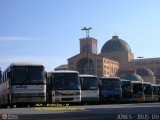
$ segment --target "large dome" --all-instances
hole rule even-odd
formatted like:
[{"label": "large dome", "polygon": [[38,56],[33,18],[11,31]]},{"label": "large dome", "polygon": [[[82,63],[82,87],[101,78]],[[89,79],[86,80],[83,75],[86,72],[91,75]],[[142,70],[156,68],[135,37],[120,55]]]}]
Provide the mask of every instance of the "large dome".
[{"label": "large dome", "polygon": [[131,52],[131,50],[128,44],[128,43],[123,40],[118,38],[118,36],[113,36],[112,39],[111,39],[104,44],[101,50],[101,53],[112,52],[117,52],[122,51],[127,52]]}]

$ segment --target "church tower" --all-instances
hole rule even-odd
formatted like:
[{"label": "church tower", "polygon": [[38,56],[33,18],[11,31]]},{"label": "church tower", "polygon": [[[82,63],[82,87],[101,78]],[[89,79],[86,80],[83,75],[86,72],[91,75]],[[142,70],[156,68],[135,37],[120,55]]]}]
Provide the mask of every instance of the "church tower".
[{"label": "church tower", "polygon": [[90,53],[97,54],[97,40],[95,38],[87,37],[88,38],[84,38],[80,39],[80,53],[86,53],[86,52]]}]

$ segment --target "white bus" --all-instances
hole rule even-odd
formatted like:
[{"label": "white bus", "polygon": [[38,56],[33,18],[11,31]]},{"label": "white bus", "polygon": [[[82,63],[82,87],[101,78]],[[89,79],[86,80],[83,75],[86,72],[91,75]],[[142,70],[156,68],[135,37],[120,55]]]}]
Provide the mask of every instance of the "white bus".
[{"label": "white bus", "polygon": [[5,70],[3,74],[3,78],[1,82],[0,83],[0,105],[3,106],[8,106],[13,107],[13,105],[25,105],[39,103],[45,103],[46,101],[46,80],[45,75],[46,73],[44,69],[44,66],[40,64],[30,63],[20,62],[16,62],[18,63],[13,63]]},{"label": "white bus", "polygon": [[81,88],[81,98],[83,103],[98,103],[99,101],[99,91],[98,84],[98,80],[97,76],[91,75],[80,75],[79,78],[80,76]]},{"label": "white bus", "polygon": [[157,102],[158,100],[158,90],[157,85],[153,84],[152,85],[152,98],[153,102]]},{"label": "white bus", "polygon": [[133,102],[144,102],[145,100],[144,91],[143,87],[143,83],[140,81],[132,81],[133,95]]},{"label": "white bus", "polygon": [[48,74],[47,85],[47,102],[50,103],[77,103],[81,102],[81,87],[80,83],[79,74],[77,71],[71,71],[67,70],[63,71],[60,70],[60,71],[49,72]]},{"label": "white bus", "polygon": [[151,83],[147,82],[143,82],[144,93],[145,101],[146,102],[151,102],[152,100],[152,88]]}]

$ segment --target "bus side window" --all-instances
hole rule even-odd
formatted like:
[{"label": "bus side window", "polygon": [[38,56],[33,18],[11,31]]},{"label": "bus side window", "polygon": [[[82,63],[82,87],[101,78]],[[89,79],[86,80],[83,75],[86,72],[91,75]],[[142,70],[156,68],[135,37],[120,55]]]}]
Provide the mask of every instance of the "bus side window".
[{"label": "bus side window", "polygon": [[6,79],[6,74],[4,72],[3,75],[2,83],[4,83]]},{"label": "bus side window", "polygon": [[6,77],[7,81],[8,79],[10,84],[11,82],[11,71],[9,72],[7,72]]},{"label": "bus side window", "polygon": [[7,75],[8,79],[11,79],[11,74],[12,74],[10,70],[8,73],[7,71]]}]

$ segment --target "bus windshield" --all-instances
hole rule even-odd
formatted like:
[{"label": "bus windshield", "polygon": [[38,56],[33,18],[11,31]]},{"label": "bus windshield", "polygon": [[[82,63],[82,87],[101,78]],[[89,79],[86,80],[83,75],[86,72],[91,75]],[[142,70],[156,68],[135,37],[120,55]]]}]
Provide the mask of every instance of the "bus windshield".
[{"label": "bus windshield", "polygon": [[32,83],[42,83],[45,79],[45,74],[43,68],[44,67],[39,67],[41,66],[37,67],[30,67],[29,72],[29,76],[31,84]]},{"label": "bus windshield", "polygon": [[153,91],[153,95],[157,95],[158,94],[158,90],[156,86],[152,86]]},{"label": "bus windshield", "polygon": [[122,82],[122,85],[121,86],[123,91],[131,91],[132,89],[132,87],[131,82]]},{"label": "bus windshield", "polygon": [[98,88],[98,79],[95,77],[83,77],[80,79],[84,79],[82,81],[82,89],[85,90],[97,90]]},{"label": "bus windshield", "polygon": [[144,85],[144,94],[145,94],[148,95],[146,94],[151,95],[152,94],[152,90],[151,85],[144,84],[143,87]]},{"label": "bus windshield", "polygon": [[13,67],[12,76],[12,80],[13,78],[12,84],[25,84],[29,83],[28,79],[29,79],[28,75],[28,71],[26,67],[15,67],[14,69]]},{"label": "bus windshield", "polygon": [[78,73],[57,73],[55,74],[54,75],[54,89],[59,90],[80,90],[80,83]]},{"label": "bus windshield", "polygon": [[101,79],[102,87],[101,85],[102,89],[106,90],[104,89],[111,90],[119,90],[121,86],[119,85],[121,85],[120,82],[120,81],[112,79],[113,80],[109,80]]},{"label": "bus windshield", "polygon": [[28,66],[24,67],[18,66],[17,68],[17,66],[13,68],[12,71],[12,79],[13,79],[12,83],[13,85],[28,84],[44,84],[45,82],[45,76],[44,72],[43,67],[39,66],[27,67]]},{"label": "bus windshield", "polygon": [[143,94],[143,88],[141,83],[139,84],[133,84],[133,94]]}]

